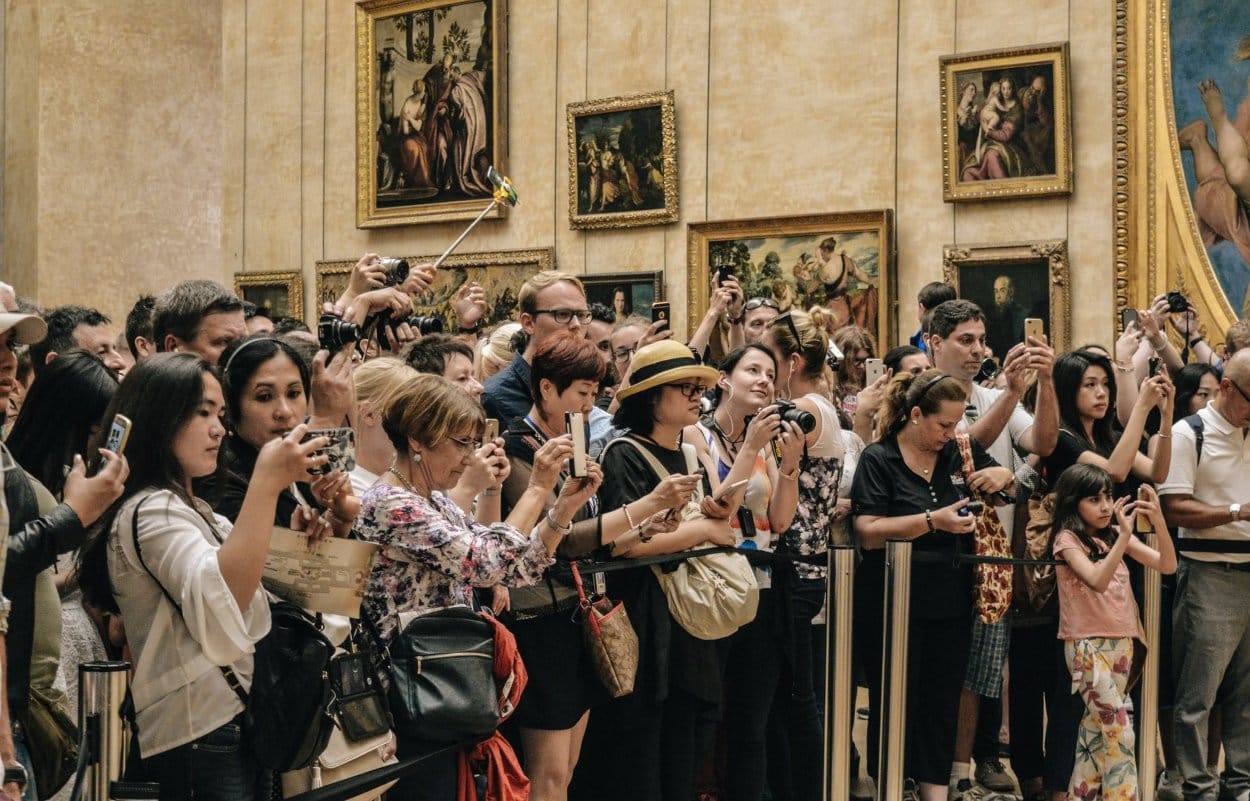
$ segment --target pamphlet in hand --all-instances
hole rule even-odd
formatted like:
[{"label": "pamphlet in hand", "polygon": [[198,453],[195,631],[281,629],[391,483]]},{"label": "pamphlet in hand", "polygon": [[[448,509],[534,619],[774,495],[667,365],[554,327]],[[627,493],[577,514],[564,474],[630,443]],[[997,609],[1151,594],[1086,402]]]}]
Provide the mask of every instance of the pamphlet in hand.
[{"label": "pamphlet in hand", "polygon": [[266,561],[262,581],[266,590],[283,599],[309,611],[358,618],[365,587],[374,560],[380,549],[379,544],[329,537],[322,540],[310,552],[307,535],[284,527],[275,527]]}]

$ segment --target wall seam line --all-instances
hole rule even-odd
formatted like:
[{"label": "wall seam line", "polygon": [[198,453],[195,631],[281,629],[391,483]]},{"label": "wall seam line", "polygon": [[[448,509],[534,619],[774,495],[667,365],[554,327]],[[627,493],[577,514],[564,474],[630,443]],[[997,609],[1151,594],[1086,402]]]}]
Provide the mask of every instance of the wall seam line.
[{"label": "wall seam line", "polygon": [[[585,74],[583,96],[583,100],[590,100],[589,79],[591,62],[589,56],[590,22],[591,17],[590,8],[592,0],[586,0],[585,8],[586,12],[584,46],[584,64]],[[589,250],[588,243],[589,237],[584,230],[579,233],[583,250],[582,265],[582,273],[589,273]]]},{"label": "wall seam line", "polygon": [[[704,169],[705,201],[704,222],[710,219],[711,146],[711,81],[712,59],[712,0],[707,0],[707,57],[705,83],[705,162]],[[687,292],[692,291],[687,286]]]},{"label": "wall seam line", "polygon": [[300,141],[299,158],[299,185],[300,189],[299,210],[300,229],[298,267],[302,282],[304,258],[304,239],[305,219],[304,215],[306,206],[304,191],[305,156],[304,152],[305,138],[305,122],[304,118],[305,100],[306,60],[303,55],[306,44],[306,22],[307,0],[301,2],[300,77],[299,108]]},{"label": "wall seam line", "polygon": [[[952,37],[952,53],[958,53],[958,31],[959,9],[959,0],[954,0],[954,19]],[[959,240],[957,234],[958,204],[947,204],[951,206],[951,230],[952,228],[951,240],[952,244],[958,244]]]},{"label": "wall seam line", "polygon": [[244,0],[244,12],[243,33],[244,37],[243,52],[243,74],[244,78],[243,101],[242,179],[241,184],[240,217],[240,243],[239,266],[241,271],[247,271],[248,267],[247,262],[247,178],[248,172],[247,165],[248,119],[249,71],[248,24],[250,16],[250,0]]}]

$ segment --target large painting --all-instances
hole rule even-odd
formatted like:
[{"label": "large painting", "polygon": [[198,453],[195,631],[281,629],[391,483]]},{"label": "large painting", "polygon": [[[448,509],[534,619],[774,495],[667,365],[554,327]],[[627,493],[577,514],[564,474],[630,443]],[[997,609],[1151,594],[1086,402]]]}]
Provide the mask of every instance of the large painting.
[{"label": "large painting", "polygon": [[[475,218],[489,203],[493,187],[487,176],[491,166],[506,174],[507,134],[507,0],[366,0],[357,5],[357,225],[368,227]],[[501,203],[492,214],[502,217],[506,207]]]},{"label": "large painting", "polygon": [[948,201],[1003,199],[1024,196],[1067,194],[1072,192],[1071,126],[1067,43],[1061,43],[947,56],[941,58],[941,95],[944,199]]},{"label": "large painting", "polygon": [[578,276],[584,286],[588,302],[601,304],[613,310],[618,322],[631,315],[638,315],[651,319],[651,304],[664,299],[662,271],[598,274],[587,274]]},{"label": "large painting", "polygon": [[876,338],[883,353],[894,340],[894,248],[891,211],[883,210],[790,217],[690,224],[688,235],[688,272],[689,306],[687,320],[691,335],[705,314],[711,289],[721,265],[729,268],[742,286],[746,299],[765,297],[774,299],[782,311],[819,305],[829,309],[837,327],[852,324],[868,329]]},{"label": "large painting", "polygon": [[270,317],[288,316],[303,320],[303,277],[299,271],[254,273],[242,272],[234,273],[234,288],[237,296],[264,309]]}]

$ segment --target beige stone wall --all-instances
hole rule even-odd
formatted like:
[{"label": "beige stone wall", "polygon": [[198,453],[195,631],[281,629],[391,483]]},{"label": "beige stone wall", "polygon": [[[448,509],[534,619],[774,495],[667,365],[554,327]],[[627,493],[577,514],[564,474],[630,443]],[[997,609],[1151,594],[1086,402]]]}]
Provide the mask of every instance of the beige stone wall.
[{"label": "beige stone wall", "polygon": [[[505,221],[485,222],[462,247],[466,251],[555,246],[558,265],[575,272],[663,269],[679,327],[686,303],[686,222],[889,207],[896,209],[901,330],[911,332],[915,291],[940,275],[943,244],[1067,238],[1073,266],[1073,342],[1110,337],[1112,146],[1112,3],[1075,0],[716,0],[512,0],[510,23],[510,173],[522,202]],[[313,264],[319,259],[352,258],[368,250],[394,254],[438,252],[462,227],[454,223],[365,230],[355,228],[354,4],[346,0],[225,0],[189,4],[134,0],[6,0],[5,272],[49,302],[81,297],[85,278],[98,304],[115,313],[140,289],[159,287],[185,275],[213,275],[228,283],[234,271],[304,270],[306,298],[313,298]],[[1071,198],[954,206],[941,201],[938,57],[944,54],[1059,40],[1071,41],[1076,188]],[[565,105],[570,102],[669,88],[676,92],[681,222],[667,226],[602,232],[571,231],[567,224]],[[39,60],[16,59],[34,25]],[[144,47],[134,47],[142,19]],[[37,237],[20,230],[33,222]]]}]

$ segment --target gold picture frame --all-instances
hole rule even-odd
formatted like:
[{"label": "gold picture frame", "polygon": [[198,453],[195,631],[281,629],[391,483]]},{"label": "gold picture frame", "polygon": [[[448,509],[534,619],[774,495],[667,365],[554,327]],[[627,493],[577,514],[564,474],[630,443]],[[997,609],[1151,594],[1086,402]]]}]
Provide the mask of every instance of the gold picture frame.
[{"label": "gold picture frame", "polygon": [[1072,194],[1073,166],[1068,42],[1059,42],[1016,48],[943,56],[940,61],[943,196],[946,202],[975,201]]},{"label": "gold picture frame", "polygon": [[240,298],[267,309],[271,317],[287,316],[304,320],[303,283],[302,273],[298,271],[283,272],[239,272],[234,274],[234,292]]},{"label": "gold picture frame", "polygon": [[627,272],[582,274],[578,276],[584,287],[588,303],[600,303],[614,312],[618,324],[629,315],[636,315],[651,319],[651,304],[665,299],[664,274],[663,270]]},{"label": "gold picture frame", "polygon": [[677,158],[674,91],[570,103],[566,110],[569,166],[569,222],[572,229],[621,228],[671,223],[678,220]]},{"label": "gold picture frame", "polygon": [[[687,280],[688,295],[687,336],[692,336],[706,312],[720,261],[728,263],[749,299],[756,295],[773,297],[784,310],[791,307],[806,309],[815,302],[830,306],[836,320],[841,313],[876,336],[879,352],[884,353],[896,341],[897,291],[895,269],[896,253],[891,209],[799,216],[699,223],[688,225]],[[829,297],[819,247],[829,239],[836,240],[829,258],[848,268],[844,278],[833,282],[833,297]]]},{"label": "gold picture frame", "polygon": [[[486,289],[488,306],[487,319],[483,322],[488,326],[514,317],[517,292],[524,281],[536,272],[555,269],[554,249],[550,248],[454,254],[442,263],[438,279],[426,293],[413,296],[414,315],[437,315],[450,321],[456,294],[461,286],[470,281],[477,281]],[[316,261],[316,288],[318,304],[336,301],[347,287],[355,260]],[[413,265],[432,263],[438,255],[405,257]]]},{"label": "gold picture frame", "polygon": [[[1002,244],[948,245],[943,248],[943,280],[955,287],[959,297],[976,302],[986,315],[987,342],[993,347],[995,356],[1002,358],[1010,346],[1023,340],[1023,320],[1031,316],[1045,320],[1050,345],[1059,353],[1067,351],[1071,342],[1069,262],[1067,240],[1044,241]],[[1004,278],[1008,279],[1009,292],[1000,304],[996,298],[1005,287],[996,286]]]},{"label": "gold picture frame", "polygon": [[[486,173],[489,166],[506,175],[508,147],[507,0],[360,0],[356,5],[356,43],[357,227],[366,228],[473,219],[489,204],[493,190]],[[498,204],[489,216],[506,217],[507,204]]]}]

